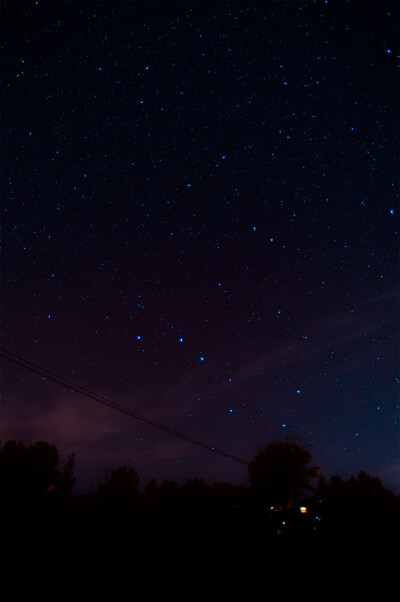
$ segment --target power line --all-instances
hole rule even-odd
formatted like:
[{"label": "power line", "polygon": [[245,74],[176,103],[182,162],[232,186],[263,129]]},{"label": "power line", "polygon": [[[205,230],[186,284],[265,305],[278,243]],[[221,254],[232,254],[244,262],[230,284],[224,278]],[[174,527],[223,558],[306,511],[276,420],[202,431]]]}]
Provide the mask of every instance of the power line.
[{"label": "power line", "polygon": [[[41,257],[39,257],[27,247],[25,243],[18,238],[16,228],[4,218],[3,222],[14,236],[14,242],[18,241],[24,243],[24,251],[32,258],[34,265],[40,264],[46,270],[50,270],[51,278],[42,273],[16,256],[7,249],[11,256],[25,267],[42,277],[50,284],[72,299],[82,307],[83,303],[87,304],[86,309],[95,316],[104,324],[104,312],[114,320],[107,320],[109,326],[113,325],[114,331],[135,346],[144,342],[148,344],[144,350],[158,359],[158,351],[164,352],[164,358],[175,372],[196,384],[202,382],[208,388],[208,393],[224,403],[228,401],[246,414],[251,413],[250,417],[257,422],[264,424],[251,404],[246,403],[232,392],[227,389],[220,382],[216,383],[211,377],[198,371],[188,362],[182,359],[171,356],[170,351],[165,343],[147,334],[142,326],[140,326],[141,336],[131,337],[128,329],[133,326],[132,317],[110,304],[107,300],[100,296],[80,278],[59,261],[46,252],[41,244],[25,237],[31,246],[39,250]],[[274,358],[273,362],[294,394],[300,391],[295,391],[278,362]],[[67,288],[61,286],[66,283]]]},{"label": "power line", "polygon": [[[164,342],[147,333],[141,324],[140,328],[141,336],[130,337],[129,330],[133,325],[131,315],[125,314],[120,308],[116,308],[96,292],[85,282],[45,250],[42,245],[23,235],[23,240],[19,239],[15,227],[6,220],[2,219],[3,223],[8,227],[14,238],[14,242],[18,241],[24,243],[24,251],[32,258],[34,265],[40,264],[46,270],[50,270],[52,278],[49,278],[34,267],[26,263],[7,249],[12,257],[26,268],[42,277],[50,284],[72,299],[81,306],[85,303],[86,309],[104,324],[104,313],[113,320],[107,320],[109,326],[113,325],[114,332],[126,339],[135,346],[147,343],[146,351],[158,360],[158,351],[164,352],[164,357],[173,371],[196,384],[202,383],[208,388],[208,393],[224,403],[228,401],[246,414],[252,413],[251,419],[265,423],[257,416],[257,411],[248,402],[244,403],[236,394],[229,390],[220,382],[216,383],[211,377],[198,371],[188,362],[181,358],[177,358],[172,356],[168,347]],[[292,391],[297,394],[277,361],[273,360],[276,367],[280,372]],[[39,257],[26,246],[25,240],[39,251],[41,256]]]},{"label": "power line", "polygon": [[[123,330],[116,329],[117,333],[137,346],[138,340],[132,338],[126,330],[127,324],[132,325],[131,316],[125,315],[120,309],[116,309],[88,287],[86,283],[69,270],[62,264],[56,260],[40,246],[25,236],[31,245],[39,250],[42,256],[46,256],[54,264],[59,268],[57,274],[61,281],[77,291],[79,299],[75,298],[71,292],[65,291],[56,281],[47,279],[50,284],[79,303],[85,301],[93,306],[88,308],[97,318],[102,319],[102,315],[96,313],[96,308],[113,317]],[[156,345],[164,352],[173,369],[190,380],[192,376],[201,381],[209,388],[209,392],[221,401],[234,403],[239,407],[243,407],[243,401],[232,392],[225,388],[221,383],[217,383],[207,375],[198,372],[191,364],[180,358],[173,358],[163,342],[144,332],[144,328],[140,327],[143,336],[140,341],[146,341],[150,346],[148,350],[151,354],[157,355],[150,347]],[[52,272],[56,271],[53,265],[36,255],[25,246],[24,251],[33,258],[35,264],[37,261]],[[10,253],[15,259],[29,269],[43,277],[38,271]],[[15,229],[8,221],[3,219],[3,223],[16,235]],[[251,410],[251,406],[246,403],[247,408]],[[61,269],[67,276],[61,274]]]},{"label": "power line", "polygon": [[248,461],[233,455],[218,448],[212,446],[165,425],[155,421],[113,401],[109,398],[105,396],[101,396],[78,384],[39,366],[4,348],[0,348],[0,355],[6,359],[24,368],[45,378],[53,381],[73,391],[81,394],[107,406],[124,414],[146,423],[154,427],[209,451],[223,456],[229,459],[248,466]]}]

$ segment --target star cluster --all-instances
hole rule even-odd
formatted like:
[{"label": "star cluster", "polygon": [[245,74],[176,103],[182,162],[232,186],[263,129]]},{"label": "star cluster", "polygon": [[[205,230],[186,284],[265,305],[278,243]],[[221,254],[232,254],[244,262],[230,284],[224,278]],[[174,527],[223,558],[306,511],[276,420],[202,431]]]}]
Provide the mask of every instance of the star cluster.
[{"label": "star cluster", "polygon": [[[194,439],[249,461],[269,441],[293,438],[309,450],[325,474],[353,474],[364,468],[398,491],[398,129],[398,3],[382,2],[15,2],[2,2],[2,119],[3,141],[2,184],[2,346],[32,362]],[[136,468],[143,482],[151,478],[184,480],[191,477],[247,483],[246,467],[103,407],[5,360],[2,365],[2,439],[50,440],[66,454],[76,451],[81,480],[90,490],[105,469],[127,464]]]}]

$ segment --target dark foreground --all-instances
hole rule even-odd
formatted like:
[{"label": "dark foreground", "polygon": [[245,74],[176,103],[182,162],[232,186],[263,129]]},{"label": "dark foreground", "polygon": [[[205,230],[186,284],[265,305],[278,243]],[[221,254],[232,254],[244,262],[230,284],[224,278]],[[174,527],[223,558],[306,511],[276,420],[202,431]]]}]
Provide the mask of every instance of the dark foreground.
[{"label": "dark foreground", "polygon": [[3,571],[3,591],[9,591],[8,598],[42,599],[47,598],[63,599],[72,593],[75,598],[103,596],[113,600],[155,598],[163,597],[188,600],[242,599],[247,600],[320,600],[393,602],[399,600],[398,573],[398,522],[395,516],[373,517],[341,514],[333,516],[311,508],[307,514],[274,512],[252,505],[211,508],[200,504],[174,505],[131,504],[83,499],[67,503],[34,505],[14,504],[3,509],[2,547],[4,552]]}]

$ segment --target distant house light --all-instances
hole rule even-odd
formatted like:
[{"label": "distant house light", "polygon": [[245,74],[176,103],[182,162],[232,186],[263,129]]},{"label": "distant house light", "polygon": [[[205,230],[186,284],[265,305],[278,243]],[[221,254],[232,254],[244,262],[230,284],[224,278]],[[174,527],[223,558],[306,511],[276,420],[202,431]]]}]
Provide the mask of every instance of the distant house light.
[{"label": "distant house light", "polygon": [[300,512],[304,514],[307,513],[307,507],[303,506],[301,507],[300,508]]}]

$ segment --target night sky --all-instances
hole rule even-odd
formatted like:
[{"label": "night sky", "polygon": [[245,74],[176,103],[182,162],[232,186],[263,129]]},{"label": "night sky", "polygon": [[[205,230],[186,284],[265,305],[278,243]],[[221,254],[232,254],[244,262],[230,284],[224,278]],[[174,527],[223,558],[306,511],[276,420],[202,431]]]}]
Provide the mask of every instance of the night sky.
[{"label": "night sky", "polygon": [[[326,478],[336,473],[347,479],[362,469],[399,493],[398,166],[398,2],[316,1],[249,2],[1,2],[2,153],[1,209],[2,217],[2,348],[89,391],[90,398],[7,359],[2,360],[1,440],[16,439],[29,444],[42,439],[57,445],[62,465],[70,453],[76,452],[77,491],[95,491],[106,470],[125,465],[137,469],[141,488],[152,478],[182,482],[192,478],[248,485],[247,464],[268,442],[288,439],[306,447]],[[104,397],[128,410],[126,414],[98,402]]]}]

